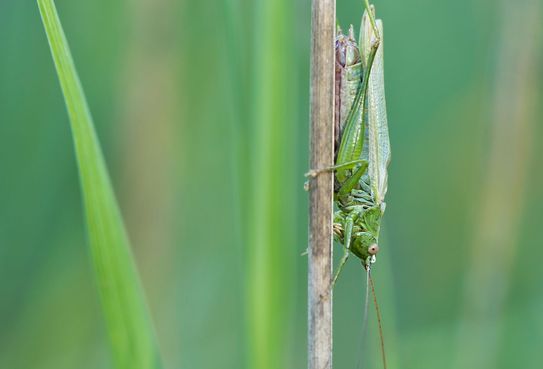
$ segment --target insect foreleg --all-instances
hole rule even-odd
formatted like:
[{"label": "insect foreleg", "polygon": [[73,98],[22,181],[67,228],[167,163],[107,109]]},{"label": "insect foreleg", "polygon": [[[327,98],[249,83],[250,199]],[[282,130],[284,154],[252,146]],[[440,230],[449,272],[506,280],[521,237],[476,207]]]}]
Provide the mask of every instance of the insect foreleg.
[{"label": "insect foreleg", "polygon": [[332,282],[332,288],[333,288],[346,262],[349,256],[349,252],[353,227],[353,214],[350,214],[346,219],[345,223],[345,227],[343,240],[344,254],[338,266]]},{"label": "insect foreleg", "polygon": [[349,251],[345,246],[344,248],[344,253],[342,258],[339,263],[337,271],[332,282],[332,288],[334,288],[336,282],[342,270],[348,259],[349,255]]}]

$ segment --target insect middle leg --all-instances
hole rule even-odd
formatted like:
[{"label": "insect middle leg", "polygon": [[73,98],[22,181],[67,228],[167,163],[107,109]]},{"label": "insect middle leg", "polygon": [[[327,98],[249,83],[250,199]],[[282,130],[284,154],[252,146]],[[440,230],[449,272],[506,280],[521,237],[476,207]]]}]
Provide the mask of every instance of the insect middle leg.
[{"label": "insect middle leg", "polygon": [[353,189],[359,185],[360,179],[366,172],[368,166],[368,162],[363,159],[359,168],[349,177],[345,181],[341,186],[338,192],[338,196],[341,197],[350,194]]},{"label": "insect middle leg", "polygon": [[312,169],[305,174],[306,177],[313,178],[317,177],[319,174],[334,171],[340,169],[348,169],[352,168],[358,164],[362,164],[365,163],[367,167],[367,161],[363,159],[358,159],[360,160],[356,160],[336,165],[327,168],[317,169]]}]

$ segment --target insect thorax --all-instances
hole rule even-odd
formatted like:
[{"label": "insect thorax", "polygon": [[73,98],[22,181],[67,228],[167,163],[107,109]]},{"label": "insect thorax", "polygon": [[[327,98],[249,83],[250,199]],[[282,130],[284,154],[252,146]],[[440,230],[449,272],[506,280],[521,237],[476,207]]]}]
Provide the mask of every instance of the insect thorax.
[{"label": "insect thorax", "polygon": [[[340,199],[336,199],[337,210],[334,216],[334,234],[337,241],[345,246],[345,226],[348,218],[352,218],[353,222],[353,227],[351,235],[350,251],[365,263],[374,254],[370,248],[375,247],[378,242],[380,226],[383,213],[382,211],[383,207],[375,204],[370,193],[363,189],[353,189],[350,194]],[[361,184],[366,185],[365,181],[361,180]]]}]

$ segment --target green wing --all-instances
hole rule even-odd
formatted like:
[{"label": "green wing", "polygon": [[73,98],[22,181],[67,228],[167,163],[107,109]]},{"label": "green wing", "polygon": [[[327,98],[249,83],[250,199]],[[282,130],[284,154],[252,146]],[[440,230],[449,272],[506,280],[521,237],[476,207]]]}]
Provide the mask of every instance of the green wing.
[{"label": "green wing", "polygon": [[[380,45],[376,53],[369,80],[367,103],[368,109],[367,120],[368,124],[367,135],[367,144],[369,167],[368,171],[374,198],[377,204],[381,204],[384,200],[387,189],[387,168],[389,164],[391,156],[390,144],[388,130],[384,85],[383,40],[383,26],[381,20],[377,20],[376,25],[380,35]],[[371,47],[372,42],[375,37],[367,12],[365,12],[363,16],[361,32],[361,51],[363,60],[367,60]]]}]

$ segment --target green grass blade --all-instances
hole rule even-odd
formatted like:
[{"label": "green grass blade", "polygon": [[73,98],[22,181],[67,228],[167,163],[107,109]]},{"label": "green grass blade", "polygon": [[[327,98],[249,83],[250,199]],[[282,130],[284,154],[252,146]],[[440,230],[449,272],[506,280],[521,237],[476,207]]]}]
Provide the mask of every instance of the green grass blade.
[{"label": "green grass blade", "polygon": [[144,369],[157,368],[161,366],[153,329],[123,223],[110,181],[88,107],[53,0],[38,0],[38,4],[65,100],[70,120],[79,170],[90,244],[107,327],[108,328],[116,369]]}]

